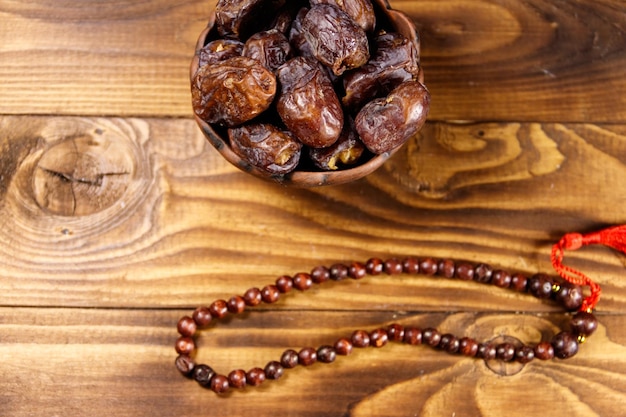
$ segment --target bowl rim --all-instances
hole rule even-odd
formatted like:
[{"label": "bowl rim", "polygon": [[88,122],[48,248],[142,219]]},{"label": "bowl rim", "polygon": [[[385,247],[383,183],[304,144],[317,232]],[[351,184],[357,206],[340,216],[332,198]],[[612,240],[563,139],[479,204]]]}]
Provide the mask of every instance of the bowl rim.
[{"label": "bowl rim", "polygon": [[[259,168],[246,161],[235,153],[230,146],[228,140],[224,138],[210,125],[194,113],[194,118],[204,135],[214,148],[230,163],[242,171],[262,179],[286,185],[302,187],[313,187],[327,185],[337,185],[347,183],[362,178],[376,170],[403,146],[403,144],[389,151],[372,156],[369,160],[356,166],[344,169],[327,171],[305,171],[295,170],[285,174],[273,174]],[[401,31],[417,48],[419,57],[420,45],[420,40],[414,23],[405,13],[391,8],[387,0],[372,0],[388,17],[394,24],[402,29]],[[213,9],[210,14],[206,27],[200,34],[197,40],[194,54],[189,69],[190,82],[192,82],[199,66],[199,51],[205,46],[207,37],[215,25],[215,10]],[[420,66],[420,80],[423,84],[423,75]]]}]

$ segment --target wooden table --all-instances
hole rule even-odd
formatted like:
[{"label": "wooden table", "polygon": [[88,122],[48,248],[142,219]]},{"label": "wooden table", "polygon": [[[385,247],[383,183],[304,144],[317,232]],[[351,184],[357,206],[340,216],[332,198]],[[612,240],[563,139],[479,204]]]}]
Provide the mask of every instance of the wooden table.
[{"label": "wooden table", "polygon": [[[550,248],[565,232],[587,232],[626,221],[626,5],[620,0],[477,0],[393,1],[391,5],[411,15],[423,36],[423,67],[433,99],[428,126],[378,171],[352,184],[311,189],[288,188],[252,178],[230,166],[207,144],[191,117],[188,70],[196,39],[206,23],[212,3],[207,0],[104,1],[96,3],[67,0],[0,2],[0,414],[4,416],[416,416],[626,416],[626,355],[624,255],[600,246],[567,253],[566,262],[590,274],[605,291],[597,310],[599,329],[571,360],[534,361],[511,373],[511,365],[493,370],[483,361],[393,342],[382,349],[363,349],[333,363],[289,370],[281,380],[221,397],[182,377],[174,367],[177,320],[194,308],[323,264],[412,255],[464,259],[531,274],[551,270]],[[327,283],[219,324],[199,337],[199,356],[219,371],[263,365],[287,349],[324,345],[359,328],[369,331],[394,322],[489,340],[506,334],[530,344],[549,337],[568,320],[554,304],[492,286],[441,278],[383,275],[362,280]]]}]

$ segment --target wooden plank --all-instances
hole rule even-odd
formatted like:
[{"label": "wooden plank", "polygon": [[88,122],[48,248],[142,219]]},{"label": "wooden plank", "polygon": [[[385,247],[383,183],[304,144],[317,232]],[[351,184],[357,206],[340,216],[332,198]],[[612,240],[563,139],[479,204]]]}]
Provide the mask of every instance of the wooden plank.
[{"label": "wooden plank", "polygon": [[[626,126],[589,124],[431,124],[376,173],[354,184],[314,189],[292,189],[255,179],[231,167],[209,146],[191,120],[5,116],[0,119],[0,289],[0,306],[163,307],[191,307],[273,282],[280,275],[308,271],[317,265],[380,257],[415,255],[466,259],[525,272],[550,271],[550,246],[568,231],[587,231],[624,221],[626,195],[619,185],[626,174]],[[332,291],[315,290],[315,297],[294,296],[284,302],[292,308],[329,309],[455,310],[460,309],[546,311],[546,305],[501,291],[447,280],[377,277],[366,282],[337,284]],[[568,254],[568,261],[595,277],[606,288],[602,306],[605,311],[622,311],[626,302],[626,290],[622,279],[624,257],[606,248],[592,248]]]},{"label": "wooden plank", "polygon": [[[423,39],[423,62],[427,83],[433,95],[431,120],[521,121],[534,122],[626,122],[626,80],[622,75],[626,62],[626,8],[620,0],[587,0],[573,3],[562,0],[503,1],[483,0],[466,1],[450,0],[424,1],[395,0],[390,4],[410,15],[417,24]],[[70,0],[40,0],[33,2],[9,2],[0,6],[0,18],[4,22],[0,40],[0,114],[44,114],[191,117],[188,70],[196,39],[205,24],[214,1],[200,0],[173,3],[162,0],[138,4],[134,1],[103,1],[95,9]]]},{"label": "wooden plank", "polygon": [[[331,364],[318,363],[310,367],[288,370],[282,379],[220,397],[181,376],[174,368],[175,322],[185,311],[13,308],[0,308],[0,353],[4,359],[0,364],[0,401],[4,414],[16,417],[32,416],[44,410],[51,415],[71,414],[76,416],[103,415],[111,410],[120,415],[146,416],[163,415],[194,416],[202,414],[214,416],[242,415],[252,412],[259,417],[276,415],[278,404],[283,415],[313,416],[405,416],[409,415],[528,416],[546,412],[576,416],[615,415],[615,405],[626,401],[626,337],[622,315],[600,315],[600,329],[582,346],[578,355],[568,360],[534,361],[510,375],[495,373],[483,361],[451,355],[422,346],[409,346],[391,343],[382,348],[360,350]],[[330,343],[355,328],[370,330],[393,322],[418,326],[436,326],[442,330],[488,339],[505,333],[530,343],[549,335],[561,326],[562,316],[457,313],[391,315],[387,312],[303,312],[275,310],[236,319],[201,333],[198,361],[208,361],[218,372],[227,372],[232,368],[260,366],[280,356],[285,349]],[[525,401],[518,395],[522,392],[532,397],[533,401]]]}]

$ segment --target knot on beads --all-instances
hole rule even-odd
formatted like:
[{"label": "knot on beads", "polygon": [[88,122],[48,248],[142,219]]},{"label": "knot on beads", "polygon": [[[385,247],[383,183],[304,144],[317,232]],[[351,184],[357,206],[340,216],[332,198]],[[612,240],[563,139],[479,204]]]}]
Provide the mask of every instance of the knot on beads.
[{"label": "knot on beads", "polygon": [[584,242],[584,238],[582,234],[578,233],[569,233],[564,235],[559,242],[559,246],[563,249],[568,250],[576,250],[582,247]]}]

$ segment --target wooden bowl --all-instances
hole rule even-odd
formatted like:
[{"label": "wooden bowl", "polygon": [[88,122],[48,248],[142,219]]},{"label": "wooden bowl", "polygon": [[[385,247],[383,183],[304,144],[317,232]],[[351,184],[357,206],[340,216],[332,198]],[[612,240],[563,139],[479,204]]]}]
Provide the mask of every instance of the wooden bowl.
[{"label": "wooden bowl", "polygon": [[[378,168],[392,155],[402,146],[381,154],[372,156],[367,160],[353,167],[332,171],[310,170],[295,170],[287,174],[271,174],[247,162],[232,151],[228,138],[219,133],[218,130],[195,115],[195,119],[207,139],[226,160],[241,170],[260,178],[286,185],[301,187],[311,187],[325,185],[336,185],[350,182],[366,176]],[[376,10],[377,19],[383,18],[388,20],[388,24],[415,44],[416,48],[420,52],[420,41],[414,24],[408,16],[401,12],[391,9],[387,0],[371,0]],[[215,13],[211,12],[207,27],[201,32],[196,45],[196,50],[190,66],[190,79],[192,80],[199,67],[199,52],[208,42],[218,37],[214,30],[215,20]],[[423,84],[423,73],[420,72],[420,80]]]}]

